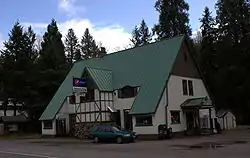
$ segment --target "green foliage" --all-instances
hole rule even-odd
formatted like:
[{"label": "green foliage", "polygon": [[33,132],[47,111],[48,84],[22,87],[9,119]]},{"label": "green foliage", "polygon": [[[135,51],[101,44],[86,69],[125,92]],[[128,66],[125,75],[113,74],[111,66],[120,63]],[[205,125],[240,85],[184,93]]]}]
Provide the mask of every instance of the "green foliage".
[{"label": "green foliage", "polygon": [[132,37],[131,42],[133,43],[133,47],[135,47],[150,43],[150,42],[152,39],[152,35],[149,30],[145,21],[143,20],[142,20],[139,27],[135,26],[134,30],[132,32]]},{"label": "green foliage", "polygon": [[62,64],[65,64],[66,59],[64,50],[64,46],[62,40],[61,41],[62,36],[58,29],[58,27],[56,22],[53,18],[51,22],[48,26],[47,29],[47,30],[43,36],[43,40],[41,44],[42,48],[39,59],[41,66],[41,68],[46,69],[50,68],[54,69],[58,67]]},{"label": "green foliage", "polygon": [[93,37],[90,33],[88,27],[85,31],[83,37],[82,35],[81,43],[80,48],[81,46],[81,52],[83,56],[84,59],[87,59],[99,57],[99,53],[100,51],[97,44],[96,43],[96,42]]},{"label": "green foliage", "polygon": [[233,44],[239,43],[242,38],[250,35],[246,34],[250,31],[250,26],[249,28],[250,23],[249,18],[250,20],[249,9],[249,1],[247,0],[219,0],[216,4],[216,8],[217,16],[216,18],[218,26],[218,33],[220,40],[223,40],[223,38],[229,36],[232,41],[232,45]]},{"label": "green foliage", "polygon": [[[39,107],[40,110],[36,110],[36,112],[40,114],[46,107],[61,84],[69,70],[69,65],[66,61],[66,58],[64,50],[65,48],[61,38],[62,38],[62,36],[58,29],[56,21],[53,18],[51,22],[48,26],[47,29],[43,36],[43,40],[41,44],[42,49],[41,47],[40,55],[38,59],[37,71],[34,74],[34,76],[31,76],[31,80],[35,83],[33,83],[34,87],[36,87],[36,90],[34,94],[36,97],[33,98],[33,103],[34,107]],[[41,116],[39,115],[35,115],[36,119],[37,119]],[[69,47],[66,46],[67,51]]]},{"label": "green foliage", "polygon": [[136,25],[132,32],[132,37],[131,42],[133,43],[133,47],[136,47],[141,45],[140,37],[140,33],[138,28]]},{"label": "green foliage", "polygon": [[28,27],[27,31],[24,31],[23,27],[21,26],[19,22],[16,22],[13,27],[9,34],[9,37],[8,41],[4,42],[4,48],[1,54],[1,82],[0,99],[5,101],[9,98],[14,98],[19,101],[28,103],[29,98],[34,96],[30,95],[33,91],[31,87],[31,82],[29,77],[32,76],[35,71],[34,69],[35,61],[37,57],[37,52],[34,48],[34,44],[36,39],[35,34],[31,27]]},{"label": "green foliage", "polygon": [[71,65],[72,68],[73,61],[75,61],[73,60],[78,61],[82,59],[81,56],[81,54],[79,45],[78,40],[75,34],[73,29],[72,28],[68,30],[68,34],[66,35],[65,44],[65,50],[67,54],[68,60],[69,58],[69,62]]},{"label": "green foliage", "polygon": [[184,34],[188,36],[192,35],[191,29],[189,25],[189,15],[188,13],[189,9],[189,5],[183,0],[157,0],[155,4],[155,8],[159,13],[159,19],[158,24],[154,25],[153,31],[158,37],[158,39],[160,39],[172,37],[177,35]]},{"label": "green foliage", "polygon": [[[44,110],[63,81],[70,68],[69,65],[75,61],[82,60],[82,53],[86,59],[96,57],[100,57],[103,53],[97,45],[87,28],[80,45],[73,29],[69,29],[68,33],[65,40],[65,48],[62,40],[62,36],[58,29],[56,21],[53,18],[51,22],[47,27],[47,29],[43,36],[42,41],[37,41],[35,34],[31,27],[28,27],[26,32],[20,22],[16,22],[9,34],[9,39],[4,44],[4,48],[1,52],[0,59],[0,100],[7,101],[8,98],[14,98],[14,99],[24,103],[27,111],[32,119],[38,120]],[[67,52],[69,61],[66,60],[65,51]]]},{"label": "green foliage", "polygon": [[250,105],[248,93],[250,90],[249,77],[250,63],[249,65],[250,57],[250,48],[249,44],[250,40],[250,3],[246,0],[218,0],[216,4],[216,19],[213,18],[207,7],[205,10],[201,20],[202,24],[201,26],[202,34],[202,48],[200,52],[200,58],[199,62],[205,77],[205,78],[214,97],[217,108],[224,108],[233,110],[238,118],[238,123],[249,123],[250,117]]}]

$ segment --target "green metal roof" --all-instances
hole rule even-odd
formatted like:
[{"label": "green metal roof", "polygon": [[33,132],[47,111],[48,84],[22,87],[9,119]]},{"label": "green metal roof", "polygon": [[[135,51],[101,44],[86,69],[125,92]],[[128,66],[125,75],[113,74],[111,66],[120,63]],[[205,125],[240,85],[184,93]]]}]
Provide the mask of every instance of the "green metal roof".
[{"label": "green metal roof", "polygon": [[178,36],[176,37],[156,42],[142,46],[106,55],[102,58],[85,60],[75,63],[72,69],[69,73],[40,118],[40,120],[52,120],[61,107],[66,97],[72,94],[72,76],[81,77],[86,67],[87,70],[99,89],[105,91],[109,91],[122,88],[125,86],[139,86],[140,88],[130,111],[130,114],[150,114],[155,113],[164,90],[167,81],[172,69],[172,67],[179,51],[185,36]]},{"label": "green metal roof", "polygon": [[97,86],[100,91],[113,91],[113,90],[112,81],[113,83],[112,76],[112,71],[110,70],[99,69],[87,67],[86,69],[89,74]]},{"label": "green metal roof", "polygon": [[204,106],[213,106],[212,102],[211,101],[211,100],[206,97],[202,97],[200,98],[196,98],[188,99],[182,104],[181,105],[182,108],[199,107],[202,108]]}]

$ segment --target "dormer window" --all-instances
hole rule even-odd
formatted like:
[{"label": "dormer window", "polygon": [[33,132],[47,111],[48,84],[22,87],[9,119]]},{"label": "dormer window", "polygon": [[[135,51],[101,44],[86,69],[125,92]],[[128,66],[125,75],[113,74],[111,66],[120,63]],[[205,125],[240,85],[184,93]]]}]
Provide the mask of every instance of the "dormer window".
[{"label": "dormer window", "polygon": [[118,98],[134,98],[136,96],[137,92],[137,87],[133,87],[128,86],[124,87],[123,88],[118,90]]}]

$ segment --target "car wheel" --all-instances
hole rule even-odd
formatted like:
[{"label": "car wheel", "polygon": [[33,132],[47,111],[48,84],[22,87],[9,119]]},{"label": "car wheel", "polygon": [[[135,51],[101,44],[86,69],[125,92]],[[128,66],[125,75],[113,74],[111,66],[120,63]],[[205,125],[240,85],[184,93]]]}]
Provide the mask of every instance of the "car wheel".
[{"label": "car wheel", "polygon": [[118,137],[117,136],[116,141],[118,144],[122,144],[123,142],[123,141],[122,137]]},{"label": "car wheel", "polygon": [[134,140],[136,139],[132,138],[131,141],[133,143],[136,141]]},{"label": "car wheel", "polygon": [[94,137],[94,143],[98,143],[99,142],[99,138],[98,137]]}]

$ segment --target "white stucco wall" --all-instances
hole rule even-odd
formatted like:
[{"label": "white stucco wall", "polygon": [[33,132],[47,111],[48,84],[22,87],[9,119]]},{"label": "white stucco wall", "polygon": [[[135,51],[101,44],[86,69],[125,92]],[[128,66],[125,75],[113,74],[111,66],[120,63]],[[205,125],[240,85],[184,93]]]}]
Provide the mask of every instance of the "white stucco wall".
[{"label": "white stucco wall", "polygon": [[[192,98],[206,97],[210,98],[202,80],[200,79],[183,77],[172,75],[170,77],[167,85],[168,89],[168,105],[167,110],[168,108],[168,115],[167,113],[168,119],[168,126],[171,127],[172,127],[173,132],[178,132],[186,130],[186,120],[185,116],[181,110],[181,109],[180,105],[186,100]],[[194,95],[192,96],[187,96],[183,95],[182,82],[183,79],[188,80],[192,80],[193,82],[193,89]],[[181,124],[171,124],[171,116],[170,111],[173,111],[171,110],[176,110],[180,111]],[[201,117],[209,112],[208,110],[204,110],[200,112]],[[212,114],[213,119],[215,116],[215,112],[213,109]]]},{"label": "white stucco wall", "polygon": [[50,129],[44,129],[44,125],[42,121],[42,135],[46,135],[55,136],[56,134],[56,121],[54,120],[53,119],[52,126],[54,128]]},{"label": "white stucco wall", "polygon": [[115,94],[113,100],[114,98],[114,107],[116,110],[120,110],[121,123],[121,127],[123,127],[123,129],[125,125],[124,122],[124,110],[130,110],[135,99],[134,97],[132,98],[118,98],[118,90],[117,90],[113,93]]},{"label": "white stucco wall", "polygon": [[133,118],[133,127],[134,131],[138,132],[138,134],[157,134],[158,132],[158,126],[161,124],[166,124],[166,109],[165,109],[167,104],[166,91],[166,89],[165,89],[160,102],[159,104],[156,112],[154,116],[153,114],[152,120],[153,126],[136,126],[136,118],[135,116],[131,117]]}]

